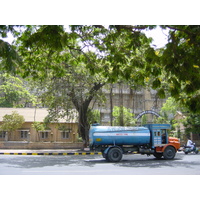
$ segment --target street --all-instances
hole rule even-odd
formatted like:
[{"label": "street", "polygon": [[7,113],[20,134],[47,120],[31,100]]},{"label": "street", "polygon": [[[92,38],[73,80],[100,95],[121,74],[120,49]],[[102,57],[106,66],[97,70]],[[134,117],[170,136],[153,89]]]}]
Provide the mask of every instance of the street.
[{"label": "street", "polygon": [[55,155],[13,155],[0,155],[0,175],[200,175],[200,154],[196,155],[192,154],[185,155],[183,152],[178,152],[174,160],[163,160],[165,159],[158,160],[153,157],[155,156],[138,155],[140,154],[130,155],[124,155],[122,160],[118,163],[112,163],[106,162],[104,158],[100,155],[75,155],[71,156],[69,155],[65,156]]}]

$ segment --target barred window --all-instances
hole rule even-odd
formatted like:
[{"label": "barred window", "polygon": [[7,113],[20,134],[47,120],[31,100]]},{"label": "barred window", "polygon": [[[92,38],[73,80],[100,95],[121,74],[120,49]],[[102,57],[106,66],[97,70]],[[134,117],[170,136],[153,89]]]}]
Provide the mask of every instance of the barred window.
[{"label": "barred window", "polygon": [[62,135],[63,140],[64,139],[68,139],[69,137],[69,131],[62,131],[61,133]]},{"label": "barred window", "polygon": [[6,132],[7,131],[0,131],[0,138],[5,138]]},{"label": "barred window", "polygon": [[72,128],[62,127],[62,129],[60,129],[61,137],[63,139],[69,139],[70,137],[70,133],[72,132]]},{"label": "barred window", "polygon": [[26,139],[28,136],[28,131],[20,131],[21,138]]},{"label": "barred window", "polygon": [[43,131],[45,132],[41,132],[41,138],[43,139],[47,139],[49,135],[49,132],[47,131]]}]

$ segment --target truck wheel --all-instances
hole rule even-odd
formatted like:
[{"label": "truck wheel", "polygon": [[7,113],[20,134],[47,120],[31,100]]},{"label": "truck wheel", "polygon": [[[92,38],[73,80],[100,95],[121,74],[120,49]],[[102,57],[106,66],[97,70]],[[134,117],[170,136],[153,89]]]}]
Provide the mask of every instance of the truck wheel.
[{"label": "truck wheel", "polygon": [[107,160],[111,162],[119,162],[122,158],[123,152],[118,148],[111,148],[108,152],[107,156]]},{"label": "truck wheel", "polygon": [[155,152],[153,155],[158,159],[162,159],[161,158],[163,155],[163,153],[159,153]]},{"label": "truck wheel", "polygon": [[105,160],[109,162],[108,155],[104,153],[102,153],[103,158],[107,159]]},{"label": "truck wheel", "polygon": [[175,148],[171,146],[170,146],[166,147],[166,148],[163,153],[164,159],[169,160],[174,158],[176,153]]},{"label": "truck wheel", "polygon": [[102,152],[102,157],[105,158],[106,158],[106,153],[105,155],[104,151],[100,151]]}]

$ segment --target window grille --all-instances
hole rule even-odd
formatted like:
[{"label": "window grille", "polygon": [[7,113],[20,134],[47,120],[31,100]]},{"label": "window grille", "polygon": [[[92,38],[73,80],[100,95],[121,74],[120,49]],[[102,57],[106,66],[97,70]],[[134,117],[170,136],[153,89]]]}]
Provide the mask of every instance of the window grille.
[{"label": "window grille", "polygon": [[41,134],[41,138],[43,139],[47,139],[49,135],[49,132],[47,131],[43,131],[45,132],[40,132]]},{"label": "window grille", "polygon": [[6,131],[0,131],[0,138],[5,138],[6,134]]},{"label": "window grille", "polygon": [[28,131],[20,131],[21,138],[26,139],[28,136]]}]

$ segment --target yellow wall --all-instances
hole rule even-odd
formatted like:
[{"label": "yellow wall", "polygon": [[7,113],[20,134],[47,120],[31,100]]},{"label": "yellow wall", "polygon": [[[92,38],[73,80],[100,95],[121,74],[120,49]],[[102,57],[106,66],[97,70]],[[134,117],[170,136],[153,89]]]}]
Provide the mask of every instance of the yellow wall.
[{"label": "yellow wall", "polygon": [[[41,137],[41,132],[37,133],[35,129],[32,127],[32,123],[30,122],[25,122],[22,127],[18,130],[13,132],[13,133],[8,135],[8,140],[6,141],[20,141],[39,142],[76,142],[78,134],[77,132],[78,128],[78,127],[77,123],[64,123],[60,124],[56,123],[53,123],[47,126],[51,129],[46,131],[48,131],[48,138],[45,139]],[[62,130],[59,130],[59,126],[63,126],[67,128],[70,128],[71,130],[69,134],[69,138],[63,138],[62,135]],[[28,138],[21,138],[21,134],[20,130],[29,130]],[[0,141],[5,141],[5,138],[0,138]]]}]

